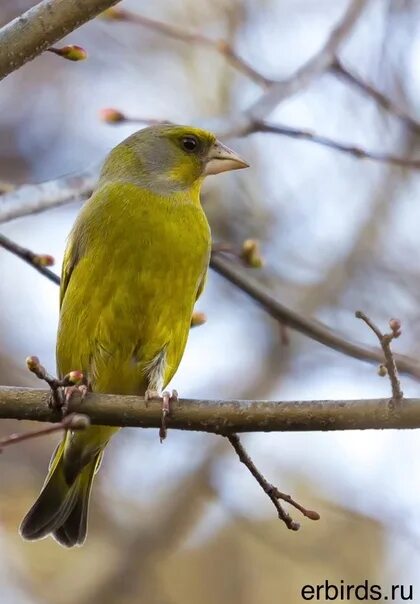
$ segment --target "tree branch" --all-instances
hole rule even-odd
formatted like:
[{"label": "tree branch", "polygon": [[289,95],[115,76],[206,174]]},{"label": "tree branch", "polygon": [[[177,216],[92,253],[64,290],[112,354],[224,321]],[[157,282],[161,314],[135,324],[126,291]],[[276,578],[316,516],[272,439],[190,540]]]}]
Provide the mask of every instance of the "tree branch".
[{"label": "tree branch", "polygon": [[398,372],[393,352],[391,349],[391,342],[401,335],[401,322],[397,319],[392,319],[388,322],[391,329],[390,333],[383,334],[373,321],[363,312],[359,310],[360,311],[356,311],[355,316],[365,322],[377,337],[383,351],[385,365],[380,366],[381,370],[384,366],[385,368],[384,374],[388,374],[390,380],[392,392],[392,405],[401,405],[403,398],[403,392],[401,388]]},{"label": "tree branch", "polygon": [[41,212],[67,204],[77,199],[82,199],[89,196],[92,192],[98,180],[99,166],[77,174],[72,174],[53,180],[38,184],[33,184],[25,185],[6,193],[0,195],[0,223],[4,223],[14,219]]},{"label": "tree branch", "polygon": [[300,511],[306,517],[313,520],[318,520],[320,517],[318,513],[313,510],[308,510],[298,503],[290,496],[281,492],[269,482],[265,478],[255,465],[250,456],[244,448],[238,435],[236,434],[231,434],[226,437],[236,452],[240,461],[246,466],[252,475],[270,499],[277,511],[279,519],[283,521],[289,529],[295,531],[299,530],[300,525],[294,521],[281,505],[280,500],[285,501]]},{"label": "tree branch", "polygon": [[268,91],[259,98],[246,112],[251,121],[264,119],[277,105],[284,100],[307,88],[312,82],[330,68],[334,61],[338,51],[344,42],[348,38],[367,4],[369,0],[351,0],[347,10],[340,22],[335,26],[321,49],[306,63],[288,78],[271,85]]},{"label": "tree branch", "polygon": [[0,80],[40,54],[65,36],[119,1],[119,0],[43,0],[35,6],[5,25],[0,31]]},{"label": "tree branch", "polygon": [[54,264],[54,259],[49,255],[43,255],[37,254],[28,249],[23,247],[1,234],[0,235],[0,246],[18,257],[27,263],[44,276],[55,283],[60,285],[60,277],[47,267]]},{"label": "tree branch", "polygon": [[189,30],[185,28],[156,20],[124,9],[116,8],[105,12],[104,17],[108,17],[111,20],[122,21],[132,23],[156,32],[168,37],[190,44],[194,44],[209,48],[221,54],[231,66],[259,85],[266,88],[272,84],[272,80],[268,79],[251,66],[241,57],[237,53],[233,47],[228,41],[221,39],[214,39],[200,32]]},{"label": "tree branch", "polygon": [[[225,435],[236,432],[323,431],[377,429],[409,429],[420,428],[420,399],[406,399],[399,409],[389,409],[389,398],[384,399],[300,401],[274,401],[204,400],[180,399],[173,407],[167,422],[169,428],[192,431],[200,431]],[[80,412],[89,417],[92,424],[128,427],[159,428],[161,424],[161,405],[159,401],[145,401],[143,397],[89,393],[81,404],[75,398],[70,401],[70,412]],[[0,419],[30,420],[53,423],[62,421],[62,415],[48,405],[49,391],[37,389],[0,386]]]},{"label": "tree branch", "polygon": [[[257,120],[250,123],[247,129],[242,129],[241,136],[246,136],[258,133],[268,133],[280,135],[299,140],[305,140],[311,143],[327,147],[336,151],[348,154],[357,159],[370,159],[378,162],[392,164],[408,168],[420,169],[420,160],[401,157],[386,153],[366,150],[357,146],[343,143],[308,130],[298,129],[283,125],[278,125],[262,120]],[[170,123],[165,120],[145,118],[141,117],[131,117],[127,116],[117,109],[104,109],[101,113],[102,119],[106,122],[113,125],[126,123],[141,124]]]},{"label": "tree branch", "polygon": [[18,444],[22,442],[63,430],[70,430],[77,431],[86,429],[90,425],[89,418],[83,415],[73,413],[66,416],[58,423],[39,429],[22,433],[14,433],[0,440],[0,454],[5,447],[15,444]]},{"label": "tree branch", "polygon": [[285,126],[276,125],[265,121],[255,121],[248,134],[262,132],[276,134],[307,141],[330,148],[343,153],[349,154],[358,159],[370,159],[379,162],[392,164],[407,168],[420,169],[420,160],[401,157],[386,153],[380,152],[369,151],[357,146],[342,143],[324,136],[315,133],[311,131],[292,128]]},{"label": "tree branch", "polygon": [[[251,277],[247,272],[221,256],[212,254],[210,265],[215,271],[248,295],[262,306],[267,313],[285,325],[322,344],[337,351],[357,359],[375,363],[383,363],[383,353],[381,349],[366,346],[349,341],[319,321],[305,318],[298,313],[280,303],[267,288]],[[420,378],[420,362],[405,355],[394,354],[395,361],[400,372],[408,374],[416,378]]]},{"label": "tree branch", "polygon": [[364,94],[372,98],[379,106],[395,116],[408,126],[412,130],[418,135],[420,132],[420,123],[394,102],[367,82],[364,82],[361,78],[344,66],[340,60],[337,57],[331,67],[331,71],[337,75],[342,80],[357,89]]}]

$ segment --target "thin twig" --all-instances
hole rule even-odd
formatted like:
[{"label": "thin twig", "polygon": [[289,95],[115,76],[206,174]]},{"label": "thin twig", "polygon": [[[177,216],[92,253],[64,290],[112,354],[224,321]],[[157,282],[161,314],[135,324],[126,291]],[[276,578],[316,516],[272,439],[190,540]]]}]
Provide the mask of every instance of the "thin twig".
[{"label": "thin twig", "polygon": [[[355,343],[341,336],[320,321],[304,317],[294,310],[285,306],[273,296],[272,292],[251,276],[249,272],[225,258],[220,254],[212,254],[210,265],[214,270],[261,305],[268,314],[285,325],[322,344],[337,351],[357,359],[380,364],[383,360],[382,350]],[[420,378],[420,363],[415,359],[405,355],[395,354],[394,357],[399,371],[410,375],[416,378]]]},{"label": "thin twig", "polygon": [[20,258],[50,280],[57,284],[60,284],[60,277],[47,267],[54,264],[54,259],[49,255],[43,255],[37,254],[28,249],[23,247],[1,234],[0,235],[0,246]]},{"label": "thin twig", "polygon": [[37,356],[31,356],[26,358],[26,363],[29,370],[41,380],[45,381],[48,385],[51,391],[52,401],[52,407],[57,410],[61,410],[64,415],[68,411],[66,402],[61,393],[61,389],[73,386],[82,383],[84,379],[84,374],[80,371],[72,371],[66,375],[61,380],[48,373],[44,366],[40,362]]},{"label": "thin twig", "polygon": [[277,134],[297,139],[304,140],[333,149],[337,151],[349,154],[358,159],[370,159],[374,161],[393,164],[407,168],[420,170],[420,160],[405,158],[382,152],[369,151],[356,146],[343,143],[315,133],[309,130],[304,130],[292,128],[282,125],[277,125],[263,121],[256,121],[248,134],[261,132]]},{"label": "thin twig", "polygon": [[417,134],[420,134],[420,123],[394,102],[381,92],[379,91],[370,84],[364,81],[357,75],[342,64],[342,63],[337,57],[331,67],[331,71],[344,81],[348,83],[366,95],[370,97],[381,107],[398,118]]},{"label": "thin twig", "polygon": [[305,89],[324,72],[329,69],[342,45],[350,35],[369,0],[351,0],[347,10],[337,25],[333,28],[321,49],[300,68],[289,77],[270,86],[267,92],[262,95],[246,112],[251,121],[263,119],[271,113],[279,103]]},{"label": "thin twig", "polygon": [[392,402],[396,405],[400,405],[403,399],[403,392],[401,388],[397,367],[391,347],[391,343],[393,340],[401,335],[401,325],[399,319],[392,319],[388,322],[391,329],[391,333],[383,334],[373,321],[362,311],[356,311],[355,316],[365,322],[377,337],[382,348],[387,372],[390,380],[392,391]]},{"label": "thin twig", "polygon": [[86,429],[90,424],[89,418],[85,415],[73,413],[66,416],[58,423],[48,427],[22,433],[14,433],[0,440],[0,454],[5,447],[35,438],[43,436],[62,430],[70,430],[77,431]]},{"label": "thin twig", "polygon": [[98,167],[94,167],[86,171],[76,174],[69,174],[57,179],[34,185],[24,185],[10,192],[0,195],[0,223],[8,222],[15,219],[61,206],[70,203],[76,199],[79,200],[89,196],[97,183],[99,172]]},{"label": "thin twig", "polygon": [[[318,134],[310,130],[293,128],[285,125],[278,125],[262,120],[258,120],[249,123],[246,129],[241,132],[242,137],[258,133],[270,133],[300,140],[305,140],[314,144],[320,145],[352,156],[357,159],[368,159],[379,162],[392,164],[408,168],[416,169],[420,169],[420,160],[405,158],[386,153],[366,150],[360,147],[350,144],[342,143],[336,140]],[[103,121],[113,125],[127,123],[150,125],[164,123],[171,123],[165,120],[141,117],[134,117],[128,116],[116,109],[103,109],[100,114]]]},{"label": "thin twig", "polygon": [[186,43],[199,45],[210,48],[224,56],[227,62],[234,68],[242,73],[257,84],[265,88],[269,87],[273,81],[264,76],[251,66],[241,57],[237,53],[233,47],[228,41],[220,39],[218,40],[196,31],[192,31],[185,28],[156,20],[144,16],[118,7],[105,12],[104,16],[112,20],[124,21],[138,25],[172,38]]},{"label": "thin twig", "polygon": [[277,511],[279,519],[283,521],[290,530],[298,531],[300,527],[283,508],[279,500],[285,501],[300,511],[304,516],[313,520],[318,520],[320,517],[318,513],[312,510],[308,510],[292,499],[290,495],[287,495],[281,492],[268,481],[257,468],[241,442],[237,434],[229,434],[225,435],[237,454],[241,462],[245,465],[267,495],[271,500]]}]

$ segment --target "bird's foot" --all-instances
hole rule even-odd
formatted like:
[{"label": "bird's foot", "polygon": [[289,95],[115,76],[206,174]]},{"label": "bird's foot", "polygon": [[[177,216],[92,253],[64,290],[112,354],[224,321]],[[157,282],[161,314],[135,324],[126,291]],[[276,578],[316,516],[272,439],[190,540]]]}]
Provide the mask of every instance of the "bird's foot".
[{"label": "bird's foot", "polygon": [[178,401],[178,394],[176,390],[172,390],[172,393],[165,391],[160,395],[158,391],[150,389],[146,391],[145,396],[145,400],[146,402],[153,399],[162,401],[161,410],[161,425],[159,431],[160,442],[162,443],[165,439],[167,435],[166,419],[171,413],[172,403]]},{"label": "bird's foot", "polygon": [[85,384],[81,384],[77,385],[72,385],[64,387],[64,393],[63,402],[61,408],[62,415],[65,416],[69,413],[69,406],[72,398],[76,396],[80,397],[80,404],[82,404],[86,397],[88,392],[88,386]]}]

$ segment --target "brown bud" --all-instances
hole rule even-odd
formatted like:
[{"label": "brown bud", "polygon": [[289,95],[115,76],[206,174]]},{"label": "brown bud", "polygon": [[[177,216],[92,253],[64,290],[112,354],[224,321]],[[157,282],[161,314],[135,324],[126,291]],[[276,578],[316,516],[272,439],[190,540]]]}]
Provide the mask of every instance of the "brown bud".
[{"label": "brown bud", "polygon": [[85,49],[79,46],[75,45],[69,45],[59,48],[51,47],[47,50],[53,53],[66,59],[72,61],[79,61],[87,59],[88,55]]},{"label": "brown bud", "polygon": [[220,52],[227,54],[229,54],[230,51],[231,53],[231,47],[229,43],[226,40],[220,39],[217,42],[217,47]]},{"label": "brown bud", "polygon": [[191,318],[191,325],[190,323],[191,328],[203,325],[207,322],[207,318],[205,314],[205,313],[194,311]]},{"label": "brown bud", "polygon": [[305,510],[304,515],[308,518],[312,520],[319,520],[320,518],[320,514],[317,512],[313,510]]},{"label": "brown bud", "polygon": [[100,13],[99,17],[108,20],[128,20],[128,16],[126,12],[121,9],[117,7],[111,7]]},{"label": "brown bud", "polygon": [[254,268],[261,268],[263,265],[263,259],[261,254],[260,249],[259,241],[254,239],[248,239],[243,242],[240,256],[247,266]]},{"label": "brown bud", "polygon": [[55,264],[55,260],[54,259],[51,255],[45,255],[47,254],[43,255],[35,255],[34,257],[34,261],[38,266],[45,267],[49,267],[54,265]]},{"label": "brown bud", "polygon": [[393,318],[389,320],[389,326],[392,331],[393,337],[398,338],[401,334],[401,322],[399,319]]},{"label": "brown bud", "polygon": [[380,377],[384,377],[388,374],[386,366],[384,364],[380,364],[378,367],[378,368],[377,372]]},{"label": "brown bud", "polygon": [[112,108],[104,108],[99,111],[99,116],[101,120],[107,123],[120,123],[126,121],[126,116],[121,112],[116,109]]},{"label": "brown bud", "polygon": [[34,371],[38,370],[40,363],[39,358],[36,356],[28,356],[26,359],[26,364],[29,370],[33,372]]}]

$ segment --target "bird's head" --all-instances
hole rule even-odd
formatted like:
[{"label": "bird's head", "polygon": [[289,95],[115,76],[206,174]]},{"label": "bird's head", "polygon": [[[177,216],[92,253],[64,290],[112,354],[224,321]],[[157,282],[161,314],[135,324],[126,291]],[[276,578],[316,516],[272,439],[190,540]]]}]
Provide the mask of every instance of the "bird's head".
[{"label": "bird's head", "polygon": [[127,138],[110,153],[104,165],[101,177],[107,180],[128,180],[150,189],[159,194],[187,189],[202,181],[205,176],[247,167],[249,166],[241,157],[223,144],[210,132],[195,127],[166,124],[159,124],[140,130]]}]

